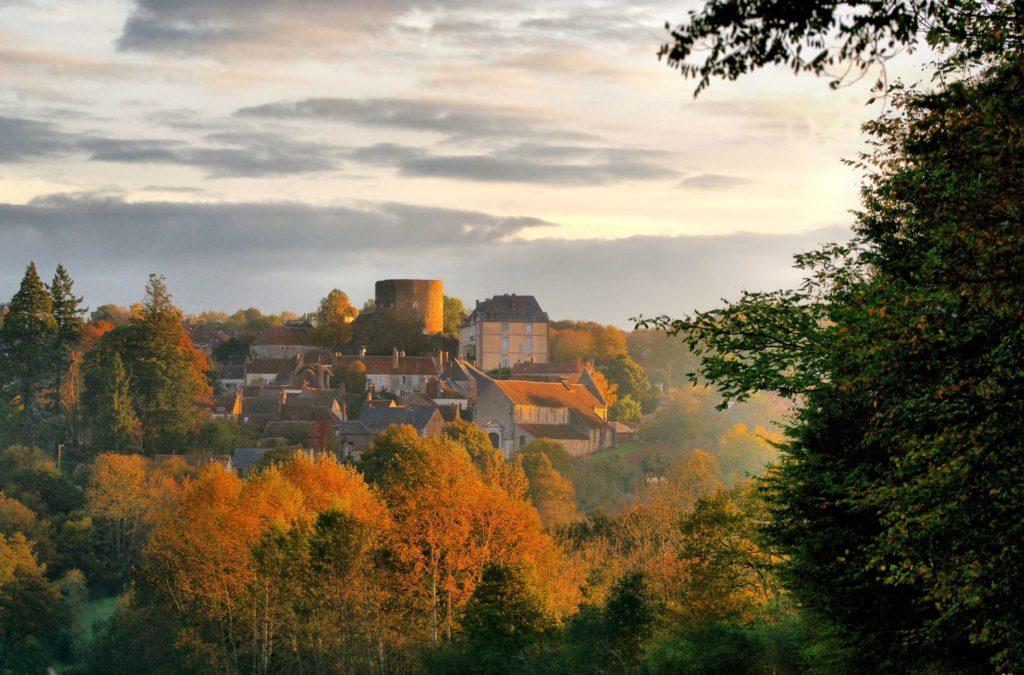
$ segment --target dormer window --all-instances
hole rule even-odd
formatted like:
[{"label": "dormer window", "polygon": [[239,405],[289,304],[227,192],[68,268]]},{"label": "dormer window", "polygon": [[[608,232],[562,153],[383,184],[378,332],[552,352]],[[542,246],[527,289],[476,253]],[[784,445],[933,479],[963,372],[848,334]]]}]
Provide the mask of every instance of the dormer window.
[{"label": "dormer window", "polygon": [[503,322],[501,325],[501,331],[504,332],[508,332],[509,330],[509,326],[508,322]]}]

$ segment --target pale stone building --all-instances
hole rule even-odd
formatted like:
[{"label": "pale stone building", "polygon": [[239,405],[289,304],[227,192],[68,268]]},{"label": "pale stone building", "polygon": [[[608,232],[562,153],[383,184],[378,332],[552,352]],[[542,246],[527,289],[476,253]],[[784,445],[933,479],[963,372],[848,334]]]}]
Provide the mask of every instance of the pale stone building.
[{"label": "pale stone building", "polygon": [[547,363],[549,358],[548,337],[548,314],[542,310],[534,296],[520,296],[513,294],[504,294],[479,302],[460,327],[460,356],[481,370],[488,371],[500,368],[510,368],[517,363]]}]

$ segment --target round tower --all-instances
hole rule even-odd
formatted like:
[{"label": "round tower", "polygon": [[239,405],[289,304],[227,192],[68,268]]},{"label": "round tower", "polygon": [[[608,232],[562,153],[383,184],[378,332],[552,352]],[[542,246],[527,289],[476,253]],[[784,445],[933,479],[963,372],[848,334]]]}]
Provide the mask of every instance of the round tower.
[{"label": "round tower", "polygon": [[413,315],[423,321],[425,334],[429,335],[440,334],[443,330],[443,282],[439,280],[401,279],[378,280],[375,285],[375,305],[378,310],[386,310],[390,309]]}]

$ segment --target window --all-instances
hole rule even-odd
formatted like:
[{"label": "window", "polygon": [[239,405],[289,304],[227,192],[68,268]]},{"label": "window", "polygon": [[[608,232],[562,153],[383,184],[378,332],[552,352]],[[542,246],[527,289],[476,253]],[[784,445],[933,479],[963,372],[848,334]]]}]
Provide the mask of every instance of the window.
[{"label": "window", "polygon": [[533,350],[533,340],[532,336],[529,336],[525,338],[526,346],[526,351],[528,352],[532,352]]},{"label": "window", "polygon": [[418,375],[413,375],[412,378],[412,384],[414,387],[418,387],[420,382],[419,383],[419,379],[420,379]]},{"label": "window", "polygon": [[508,368],[509,366],[509,358],[507,354],[503,354],[501,357],[501,367],[504,368]]},{"label": "window", "polygon": [[501,336],[501,350],[504,351],[508,351],[509,347],[509,339],[507,336],[503,336],[502,338]]},{"label": "window", "polygon": [[532,333],[533,331],[533,323],[526,323],[525,326],[525,332],[528,333]]},{"label": "window", "polygon": [[509,330],[509,325],[506,321],[501,324],[501,331],[504,332],[508,332]]},{"label": "window", "polygon": [[400,381],[403,385],[407,383],[407,376],[403,375],[402,374]]}]

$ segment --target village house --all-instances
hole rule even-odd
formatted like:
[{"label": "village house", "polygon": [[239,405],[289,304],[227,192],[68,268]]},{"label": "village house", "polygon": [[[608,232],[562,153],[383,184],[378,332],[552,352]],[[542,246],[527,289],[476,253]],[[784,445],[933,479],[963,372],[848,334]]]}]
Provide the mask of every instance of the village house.
[{"label": "village house", "polygon": [[320,349],[313,337],[313,329],[310,325],[291,326],[293,325],[271,327],[252,343],[250,350],[253,357],[261,359],[279,359],[296,357]]},{"label": "village house", "polygon": [[548,315],[541,308],[535,297],[530,295],[523,296],[505,294],[478,303],[460,327],[460,357],[484,371],[511,367],[517,363],[526,362],[545,363],[549,360],[548,341]]},{"label": "village house", "polygon": [[391,356],[338,356],[336,360],[337,369],[348,368],[358,361],[365,369],[365,373],[367,389],[379,392],[385,391],[396,396],[411,392],[418,393],[426,393],[430,382],[436,381],[441,377],[442,369],[441,357],[427,356],[408,356],[402,351],[395,349]]},{"label": "village house", "polygon": [[417,432],[419,436],[424,438],[438,434],[445,424],[445,420],[440,410],[435,406],[408,407],[372,408],[363,410],[359,420],[369,431],[377,435],[383,432],[390,425],[408,425],[413,427]]},{"label": "village house", "polygon": [[502,449],[508,457],[532,440],[543,439],[554,441],[562,445],[571,456],[580,456],[614,446],[614,433],[607,420],[607,404],[598,391],[584,384],[506,380],[480,378],[478,382],[479,391],[474,410],[474,419],[487,433],[494,447]]}]

